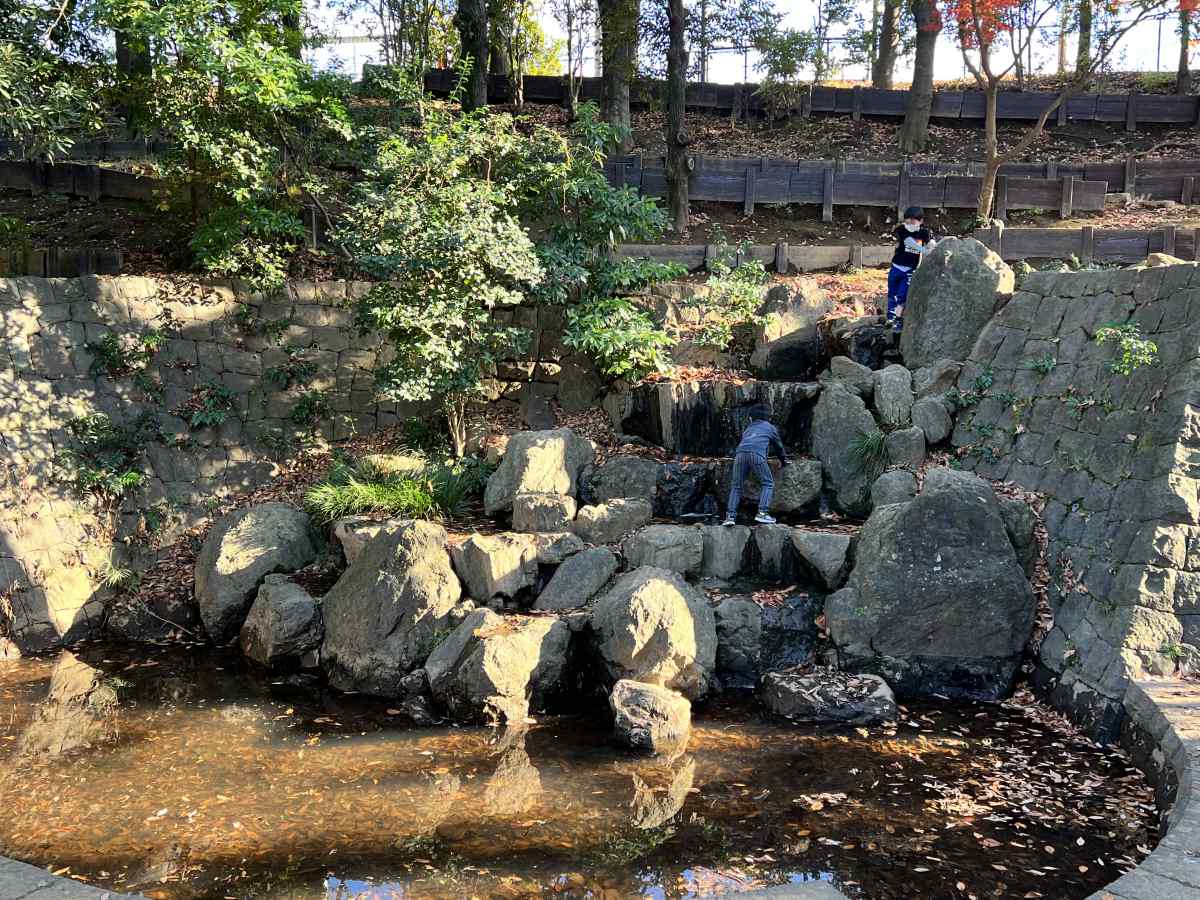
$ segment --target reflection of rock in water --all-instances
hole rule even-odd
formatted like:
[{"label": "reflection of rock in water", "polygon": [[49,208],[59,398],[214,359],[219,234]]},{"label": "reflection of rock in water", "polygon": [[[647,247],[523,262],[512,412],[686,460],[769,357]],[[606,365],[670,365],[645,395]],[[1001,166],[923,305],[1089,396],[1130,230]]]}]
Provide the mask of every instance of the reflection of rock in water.
[{"label": "reflection of rock in water", "polygon": [[408,813],[413,826],[412,831],[419,835],[429,835],[448,817],[458,801],[462,786],[461,777],[453,774],[445,774],[440,776],[429,776],[414,789],[412,801],[407,807]]},{"label": "reflection of rock in water", "polygon": [[28,725],[21,739],[20,752],[30,754],[58,754],[109,739],[116,734],[117,692],[112,679],[105,683],[103,673],[84,662],[72,653],[63,651],[58,658],[52,673],[47,697],[40,705],[36,718]]},{"label": "reflection of rock in water", "polygon": [[485,783],[483,796],[484,814],[499,817],[519,815],[536,805],[543,791],[540,773],[533,763],[525,747],[525,739],[523,734],[502,752],[495,770]]},{"label": "reflection of rock in water", "polygon": [[680,812],[693,785],[696,766],[695,759],[689,755],[684,755],[669,763],[619,764],[617,769],[631,776],[634,790],[631,821],[634,827],[641,829],[653,829],[664,825]]}]

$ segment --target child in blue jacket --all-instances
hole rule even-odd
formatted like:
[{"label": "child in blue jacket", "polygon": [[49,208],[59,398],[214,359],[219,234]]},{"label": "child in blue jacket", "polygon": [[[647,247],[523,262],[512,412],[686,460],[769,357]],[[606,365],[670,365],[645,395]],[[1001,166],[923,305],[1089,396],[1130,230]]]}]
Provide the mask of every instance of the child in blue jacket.
[{"label": "child in blue jacket", "polygon": [[740,503],[743,483],[747,475],[754,473],[761,485],[759,509],[754,521],[761,524],[772,524],[777,521],[768,513],[774,489],[774,479],[767,460],[770,453],[774,451],[783,464],[787,464],[786,452],[778,430],[769,420],[770,413],[766,406],[761,404],[753,407],[750,412],[751,422],[744,432],[735,454],[732,476],[732,482],[724,525],[731,526],[736,525],[736,515]]}]

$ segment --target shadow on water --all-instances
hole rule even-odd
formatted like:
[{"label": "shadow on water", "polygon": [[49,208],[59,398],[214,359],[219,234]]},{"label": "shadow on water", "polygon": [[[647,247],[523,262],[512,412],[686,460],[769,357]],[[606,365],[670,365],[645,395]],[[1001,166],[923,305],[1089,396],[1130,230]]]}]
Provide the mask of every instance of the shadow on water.
[{"label": "shadow on water", "polygon": [[167,898],[460,897],[464,896],[691,897],[806,879],[832,880],[850,897],[891,898],[966,896],[956,883],[982,896],[1085,897],[1133,861],[1136,845],[1153,843],[1149,794],[1121,758],[1049,729],[1014,706],[909,706],[897,729],[825,731],[768,721],[742,702],[716,701],[699,710],[688,751],[671,760],[630,758],[608,742],[608,723],[601,713],[547,717],[524,731],[409,727],[384,704],[329,692],[313,679],[268,677],[236,657],[207,649],[133,652],[94,646],[0,666],[0,756],[6,757],[0,782],[0,853],[59,868],[106,886]]}]

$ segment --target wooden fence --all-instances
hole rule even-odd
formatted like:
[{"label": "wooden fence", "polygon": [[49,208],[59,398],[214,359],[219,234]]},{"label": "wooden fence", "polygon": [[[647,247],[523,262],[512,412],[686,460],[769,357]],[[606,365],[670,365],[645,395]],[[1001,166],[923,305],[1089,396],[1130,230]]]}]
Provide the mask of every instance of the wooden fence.
[{"label": "wooden fence", "polygon": [[[1132,93],[1124,94],[1081,94],[1066,101],[1051,117],[1048,123],[1061,125],[1070,122],[1100,122],[1123,123],[1129,132],[1141,125],[1200,126],[1200,96]],[[800,107],[793,112],[805,117],[815,114],[885,117],[903,117],[908,91],[875,89],[863,87],[837,88],[816,86],[803,94]],[[686,100],[688,108],[736,115],[765,111],[767,105],[756,84],[723,84],[696,82],[687,85]],[[934,92],[932,111],[933,118],[982,122],[985,115],[985,95],[980,90]],[[1034,122],[1059,95],[1048,92],[1002,91],[998,98],[998,119]],[[524,95],[527,102],[562,103],[566,92],[565,78],[555,76],[525,76]],[[453,89],[458,79],[453,70],[435,69],[426,72],[425,86],[431,93],[444,95]],[[631,93],[635,104],[664,96],[662,81],[637,79]],[[489,82],[489,101],[505,102],[511,95],[507,76],[492,75]],[[581,100],[599,100],[600,78],[583,78],[580,87]]]},{"label": "wooden fence", "polygon": [[106,197],[151,202],[160,180],[86,164],[72,163],[47,164],[37,161],[0,160],[0,187],[4,187],[28,191],[33,194],[54,193],[84,197],[94,202]]},{"label": "wooden fence", "polygon": [[[55,155],[55,159],[68,160],[145,160],[167,155],[178,146],[167,142],[145,138],[131,139],[95,140],[75,140],[69,148]],[[18,141],[0,141],[0,158],[24,159],[27,148]]]},{"label": "wooden fence", "polygon": [[[751,216],[757,203],[822,205],[822,221],[832,222],[834,205],[893,207],[901,211],[908,206],[976,209],[981,180],[978,176],[955,174],[917,174],[914,163],[852,165],[828,161],[788,162],[774,160],[720,159],[698,156],[689,183],[689,200],[741,203],[745,214]],[[1077,211],[1103,211],[1107,182],[1086,180],[1071,173],[1052,178],[1001,175],[997,180],[994,216],[1004,220],[1013,209],[1055,209],[1064,219]],[[606,174],[612,184],[634,186],[643,196],[666,197],[667,173],[660,159],[647,164],[638,157],[623,157],[606,163]],[[883,169],[892,164],[896,168],[889,173]]]},{"label": "wooden fence", "polygon": [[0,251],[0,276],[76,277],[96,274],[113,275],[121,273],[124,261],[122,251],[85,247],[75,248],[57,247],[22,250]]},{"label": "wooden fence", "polygon": [[[1081,262],[1136,263],[1156,252],[1166,253],[1184,260],[1197,260],[1200,247],[1200,229],[1169,226],[1145,230],[1085,228],[1077,229],[995,227],[975,232],[973,236],[1010,261],[1026,259],[1063,259],[1075,255]],[[726,245],[620,245],[615,255],[619,258],[649,258],[662,262],[677,262],[691,271],[709,269],[714,260],[721,256],[732,265],[756,259],[780,273],[848,267],[872,267],[890,263],[895,245],[863,245],[793,246],[780,242],[773,245],[751,245],[738,252]]]}]

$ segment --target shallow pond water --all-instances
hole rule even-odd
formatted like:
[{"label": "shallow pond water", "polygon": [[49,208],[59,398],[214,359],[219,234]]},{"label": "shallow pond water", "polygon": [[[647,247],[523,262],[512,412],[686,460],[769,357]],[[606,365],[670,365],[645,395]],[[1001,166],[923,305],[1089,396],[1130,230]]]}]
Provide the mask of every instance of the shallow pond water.
[{"label": "shallow pond water", "polygon": [[157,651],[88,647],[56,657],[0,664],[0,852],[105,886],[166,898],[475,897],[689,897],[741,891],[760,885],[815,879],[830,880],[851,898],[1085,897],[1133,864],[1156,839],[1151,791],[1121,755],[1049,726],[1053,716],[1033,706],[922,703],[907,706],[896,729],[830,731],[770,721],[746,701],[719,700],[698,709],[689,751],[670,762],[632,758],[609,743],[603,713],[542,718],[520,735],[479,728],[412,728],[384,703],[332,693],[299,679],[270,679],[237,658],[208,649]]}]

